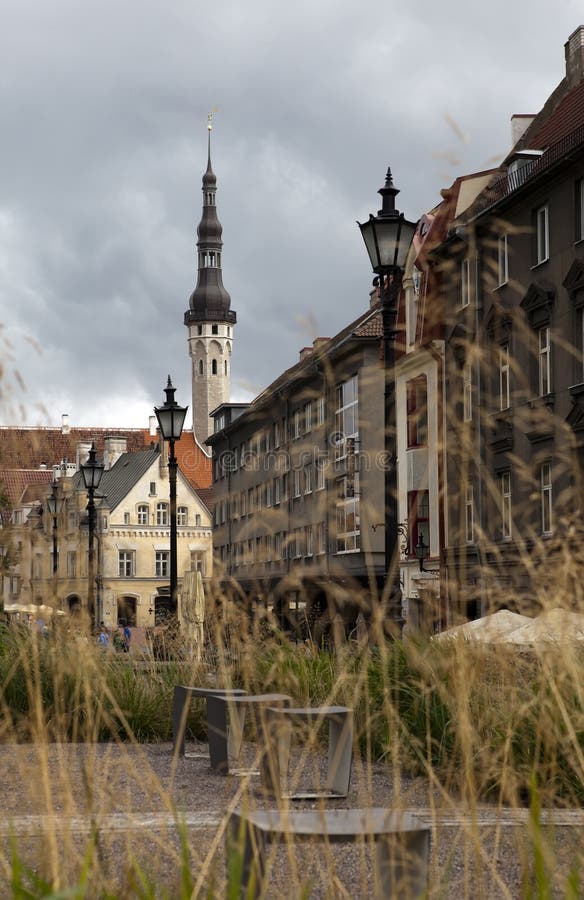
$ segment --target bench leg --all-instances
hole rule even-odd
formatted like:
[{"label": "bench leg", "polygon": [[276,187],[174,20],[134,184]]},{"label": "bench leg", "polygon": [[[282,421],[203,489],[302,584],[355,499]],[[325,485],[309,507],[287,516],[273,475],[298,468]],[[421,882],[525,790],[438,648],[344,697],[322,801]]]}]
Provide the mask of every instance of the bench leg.
[{"label": "bench leg", "polygon": [[379,837],[376,843],[377,876],[380,898],[407,898],[413,900],[427,895],[429,881],[430,835],[429,829],[419,831],[395,833]]},{"label": "bench leg", "polygon": [[225,698],[209,696],[207,700],[207,720],[210,762],[211,768],[220,774],[227,775],[229,771],[229,760],[238,759],[241,752],[245,714],[244,710],[239,710],[236,706],[229,703],[229,698]]},{"label": "bench leg", "polygon": [[185,739],[186,723],[190,698],[188,691],[184,686],[175,685],[174,689],[173,700],[172,726],[173,740],[173,754],[183,758],[185,754]]},{"label": "bench leg", "polygon": [[266,710],[260,717],[260,723],[259,744],[262,749],[259,764],[262,788],[266,793],[279,799],[282,795],[283,782],[286,788],[290,753],[292,724],[276,711]]},{"label": "bench leg", "polygon": [[342,797],[346,797],[349,792],[352,764],[353,740],[353,725],[352,714],[344,714],[341,718],[331,717],[329,723],[328,772],[327,776],[326,789]]},{"label": "bench leg", "polygon": [[265,877],[265,859],[266,851],[264,837],[260,830],[256,829],[244,816],[233,812],[229,820],[226,833],[226,847],[227,877],[231,891],[230,896],[234,896],[238,892],[240,897],[246,899],[260,897],[263,888]]}]

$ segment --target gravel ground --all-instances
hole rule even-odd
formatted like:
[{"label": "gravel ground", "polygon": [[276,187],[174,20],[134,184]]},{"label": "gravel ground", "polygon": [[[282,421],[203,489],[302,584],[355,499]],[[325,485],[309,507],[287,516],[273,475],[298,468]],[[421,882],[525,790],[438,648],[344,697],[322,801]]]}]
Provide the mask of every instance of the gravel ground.
[{"label": "gravel ground", "polygon": [[[222,826],[227,810],[241,804],[253,808],[274,808],[274,802],[261,795],[259,777],[220,777],[210,772],[208,760],[189,757],[173,761],[170,743],[138,746],[98,744],[94,745],[51,745],[40,750],[28,745],[0,745],[1,807],[4,813],[0,842],[0,896],[14,896],[10,824],[15,832],[19,859],[39,874],[59,873],[61,885],[76,883],[90,838],[70,817],[86,817],[85,824],[94,823],[99,867],[87,886],[86,897],[102,896],[107,887],[113,897],[139,897],[139,879],[149,878],[155,886],[150,896],[178,895],[180,883],[180,840],[177,830],[160,821],[161,813],[189,816],[185,830],[190,872],[201,881],[201,897],[211,887],[217,897],[225,896],[224,840]],[[526,824],[519,824],[520,814],[502,814],[498,823],[495,809],[481,806],[472,825],[457,803],[432,792],[424,779],[403,779],[396,785],[386,766],[364,766],[358,761],[354,764],[350,796],[346,800],[328,801],[326,807],[341,809],[369,806],[416,809],[431,828],[430,896],[444,898],[515,898],[524,896],[535,869],[534,847]],[[374,891],[369,851],[355,845],[336,845],[330,849],[322,843],[280,849],[274,859],[267,897],[301,897],[301,884],[307,885],[310,897],[371,897]],[[569,872],[579,869],[583,883],[572,896],[584,898],[584,818],[575,812],[573,825],[568,814],[561,817],[562,825],[547,825],[541,829],[546,866],[552,877],[552,897],[565,897]],[[319,754],[312,772],[297,751],[290,772],[303,773],[304,783],[321,778],[327,761]],[[25,827],[27,816],[54,816],[59,826],[50,821]],[[242,765],[253,765],[254,746],[245,744]],[[112,827],[111,815],[125,814],[119,827]],[[205,745],[187,745],[187,752],[205,751]],[[304,801],[293,808],[317,808],[315,803]],[[160,816],[155,822],[146,818],[153,814]],[[38,887],[31,896],[42,894]]]}]

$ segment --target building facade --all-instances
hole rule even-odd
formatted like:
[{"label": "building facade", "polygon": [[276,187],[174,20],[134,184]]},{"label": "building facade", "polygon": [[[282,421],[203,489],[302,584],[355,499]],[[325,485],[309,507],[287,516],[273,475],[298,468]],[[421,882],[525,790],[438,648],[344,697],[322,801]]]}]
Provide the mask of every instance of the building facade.
[{"label": "building facade", "polygon": [[299,362],[285,372],[248,406],[223,404],[214,411],[215,431],[207,440],[213,451],[214,493],[214,547],[216,563],[226,584],[252,604],[270,603],[283,622],[300,619],[306,628],[332,610],[344,610],[347,626],[356,618],[360,603],[368,604],[381,593],[384,581],[383,494],[385,457],[383,427],[383,368],[380,359],[381,316],[376,302],[371,309],[332,339],[315,339],[313,346],[301,350]]},{"label": "building facade", "polygon": [[568,584],[570,567],[557,565],[567,546],[577,555],[583,505],[584,339],[584,27],[579,27],[565,44],[566,75],[538,115],[516,117],[514,149],[468,210],[456,218],[435,258],[443,278],[446,332],[448,530],[444,557],[450,599],[459,618],[473,618],[502,606],[534,611],[564,591],[573,602],[581,601],[581,587]]}]

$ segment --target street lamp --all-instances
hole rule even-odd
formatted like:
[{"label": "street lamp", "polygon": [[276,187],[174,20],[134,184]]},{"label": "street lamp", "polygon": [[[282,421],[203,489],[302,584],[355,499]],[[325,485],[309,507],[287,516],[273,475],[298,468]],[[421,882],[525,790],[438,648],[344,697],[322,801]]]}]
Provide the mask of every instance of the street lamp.
[{"label": "street lamp", "polygon": [[56,600],[57,598],[58,558],[58,517],[61,511],[63,503],[63,499],[58,496],[56,481],[53,481],[51,493],[47,499],[47,508],[53,519],[52,528],[53,558],[52,566],[53,584],[53,592]]},{"label": "street lamp", "polygon": [[94,496],[95,492],[99,486],[104,470],[104,464],[97,462],[95,446],[93,442],[87,460],[81,467],[84,485],[88,493],[88,527],[89,535],[88,558],[88,609],[90,617],[95,615],[95,590],[94,539],[96,514]]},{"label": "street lamp", "polygon": [[384,445],[386,461],[384,483],[385,553],[386,593],[389,603],[389,616],[395,630],[399,633],[403,624],[401,613],[401,592],[399,582],[399,558],[397,502],[397,473],[395,395],[395,345],[397,309],[404,267],[417,224],[409,221],[395,207],[395,198],[399,191],[393,184],[391,171],[388,167],[385,184],[378,192],[382,197],[382,207],[374,217],[371,213],[367,222],[358,224],[368,253],[373,271],[378,275],[382,316],[382,344],[384,371]]},{"label": "street lamp", "polygon": [[188,407],[180,407],[174,398],[175,391],[169,374],[167,385],[165,389],[166,399],[162,406],[154,408],[161,434],[164,440],[169,442],[169,459],[170,517],[170,603],[171,613],[176,613],[177,607],[177,543],[176,498],[177,462],[174,450],[175,441],[180,439]]}]

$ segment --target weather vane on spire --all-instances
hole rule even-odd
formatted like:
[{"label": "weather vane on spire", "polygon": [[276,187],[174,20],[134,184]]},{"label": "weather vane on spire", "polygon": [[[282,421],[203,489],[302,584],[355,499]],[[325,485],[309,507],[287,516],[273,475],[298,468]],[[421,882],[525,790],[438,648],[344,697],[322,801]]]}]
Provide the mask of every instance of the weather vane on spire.
[{"label": "weather vane on spire", "polygon": [[217,111],[218,113],[218,109],[216,106],[213,110],[208,113],[207,117],[208,121],[207,126],[209,132],[212,131],[213,127],[212,121],[214,116]]}]

